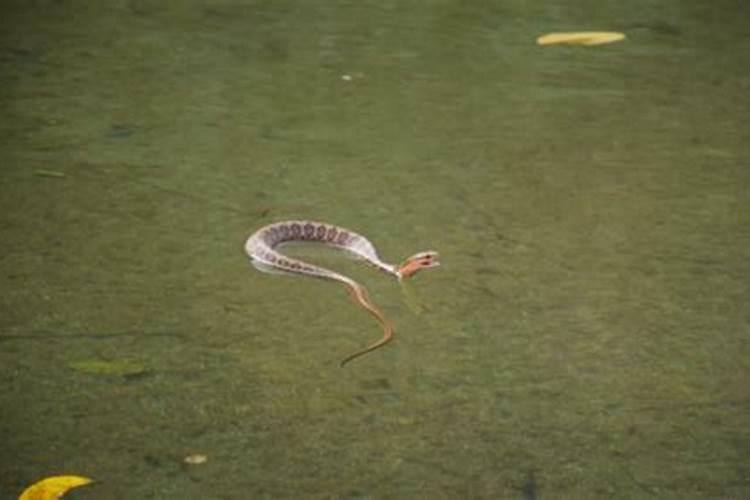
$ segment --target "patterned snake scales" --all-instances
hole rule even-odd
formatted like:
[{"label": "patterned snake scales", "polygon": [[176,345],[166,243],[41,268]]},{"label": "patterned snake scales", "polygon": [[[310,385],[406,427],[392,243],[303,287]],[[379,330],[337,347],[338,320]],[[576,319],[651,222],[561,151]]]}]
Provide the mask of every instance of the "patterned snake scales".
[{"label": "patterned snake scales", "polygon": [[294,220],[274,223],[260,228],[248,238],[245,244],[245,250],[253,265],[259,270],[265,272],[308,276],[340,282],[345,285],[354,300],[373,315],[384,329],[382,338],[368,346],[348,356],[341,361],[341,366],[356,358],[373,351],[387,344],[393,338],[393,328],[382,312],[372,303],[364,287],[352,279],[334,271],[287,256],[279,252],[277,248],[281,244],[291,242],[315,242],[345,250],[374,267],[401,280],[410,277],[423,268],[439,266],[438,253],[433,251],[420,252],[408,258],[398,266],[383,262],[379,257],[373,244],[365,237],[342,227],[320,222]]}]

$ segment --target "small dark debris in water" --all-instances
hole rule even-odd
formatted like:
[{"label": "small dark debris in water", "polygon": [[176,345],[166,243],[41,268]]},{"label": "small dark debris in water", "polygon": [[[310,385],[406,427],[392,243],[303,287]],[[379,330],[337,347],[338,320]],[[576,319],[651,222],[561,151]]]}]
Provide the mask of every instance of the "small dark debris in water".
[{"label": "small dark debris in water", "polygon": [[151,453],[147,453],[143,456],[143,460],[148,467],[153,469],[162,468],[165,464],[163,458],[157,455]]},{"label": "small dark debris in water", "polygon": [[137,127],[129,124],[113,124],[110,128],[107,134],[108,138],[119,139],[125,139],[129,138],[135,134],[137,130]]},{"label": "small dark debris in water", "polygon": [[522,487],[521,486],[521,491],[523,500],[537,500],[537,489],[535,475],[534,471],[529,471]]},{"label": "small dark debris in water", "polygon": [[361,492],[355,490],[346,493],[341,497],[345,500],[363,500],[367,498],[369,498],[369,496]]},{"label": "small dark debris in water", "polygon": [[4,47],[0,49],[0,63],[5,62],[21,64],[31,64],[40,63],[41,53],[40,51],[23,47]]}]

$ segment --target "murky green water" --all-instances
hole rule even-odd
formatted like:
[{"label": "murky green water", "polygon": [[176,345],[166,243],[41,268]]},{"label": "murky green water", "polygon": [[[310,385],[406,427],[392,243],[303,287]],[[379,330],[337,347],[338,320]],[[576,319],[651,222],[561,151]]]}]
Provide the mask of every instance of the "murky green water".
[{"label": "murky green water", "polygon": [[[567,2],[345,1],[73,1],[4,2],[0,24],[1,173],[0,332],[0,498],[13,498],[27,485],[46,475],[75,472],[99,481],[65,498],[130,499],[365,498],[741,498],[750,496],[750,127],[750,9],[746,2]],[[444,267],[419,274],[411,284],[428,310],[415,315],[394,281],[354,262],[323,257],[322,262],[361,281],[397,327],[397,341],[341,370],[338,360],[381,336],[377,324],[334,283],[258,274],[242,254],[243,239],[265,222],[294,217],[328,220],[365,233],[391,262],[428,247],[440,250]],[[600,47],[536,47],[535,37],[547,31],[623,30],[626,42]],[[190,466],[185,457],[205,454],[207,462]]]}]

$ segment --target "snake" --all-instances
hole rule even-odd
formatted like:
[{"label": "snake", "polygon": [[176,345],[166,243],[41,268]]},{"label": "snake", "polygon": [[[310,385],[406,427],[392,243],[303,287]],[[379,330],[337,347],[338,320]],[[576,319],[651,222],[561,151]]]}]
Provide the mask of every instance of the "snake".
[{"label": "snake", "polygon": [[342,367],[351,361],[386,345],[392,340],[394,333],[391,323],[370,298],[365,287],[349,277],[329,269],[286,255],[279,250],[283,244],[294,242],[312,242],[343,250],[373,267],[401,281],[414,275],[422,269],[439,266],[439,254],[432,250],[417,253],[407,258],[399,265],[389,264],[382,260],[372,242],[362,235],[343,227],[328,223],[304,220],[286,220],[265,225],[249,236],[245,244],[245,251],[255,268],[263,272],[279,274],[305,276],[338,282],[344,285],[355,302],[367,311],[378,321],[383,331],[382,337],[364,348],[349,355],[339,363]]}]

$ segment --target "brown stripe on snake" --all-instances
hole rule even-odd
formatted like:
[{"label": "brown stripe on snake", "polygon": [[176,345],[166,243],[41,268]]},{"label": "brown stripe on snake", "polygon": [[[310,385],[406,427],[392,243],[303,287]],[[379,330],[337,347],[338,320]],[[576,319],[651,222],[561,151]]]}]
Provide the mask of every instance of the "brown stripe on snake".
[{"label": "brown stripe on snake", "polygon": [[433,251],[420,252],[406,259],[398,266],[384,262],[380,259],[374,246],[368,239],[357,233],[341,227],[320,222],[292,220],[270,224],[259,229],[248,238],[245,244],[245,250],[255,267],[264,272],[279,272],[307,276],[335,281],[344,284],[354,300],[377,319],[384,331],[381,338],[368,346],[348,356],[341,361],[341,366],[358,357],[380,348],[390,342],[393,336],[393,328],[382,312],[372,303],[364,287],[352,279],[337,272],[284,255],[277,250],[278,246],[290,241],[308,241],[328,245],[348,251],[372,266],[401,280],[412,276],[423,268],[439,266],[438,253]]}]

